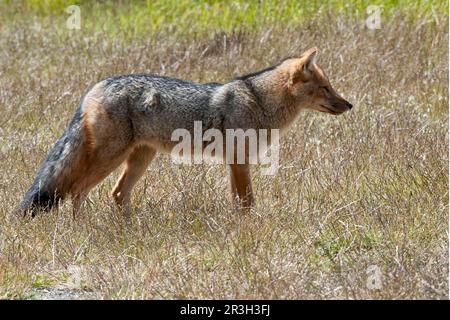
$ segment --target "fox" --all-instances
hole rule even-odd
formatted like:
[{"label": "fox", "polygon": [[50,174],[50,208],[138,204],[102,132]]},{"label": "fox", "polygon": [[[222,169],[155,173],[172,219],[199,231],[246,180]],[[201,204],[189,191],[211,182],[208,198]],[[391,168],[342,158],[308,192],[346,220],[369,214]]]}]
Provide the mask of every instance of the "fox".
[{"label": "fox", "polygon": [[[71,197],[74,218],[81,210],[90,190],[121,165],[123,170],[111,193],[114,203],[129,216],[132,190],[157,153],[170,153],[176,143],[170,138],[174,129],[183,128],[192,133],[194,121],[201,121],[204,129],[214,128],[223,132],[227,129],[279,129],[282,134],[294,121],[302,110],[310,109],[334,115],[339,115],[351,109],[352,105],[334,90],[324,72],[316,63],[317,48],[313,47],[299,55],[286,58],[277,64],[256,72],[240,76],[223,83],[200,83],[152,74],[134,74],[113,76],[97,83],[85,93],[67,128],[46,157],[19,206],[18,211],[25,215],[30,212],[33,218],[39,211],[48,211],[67,198]],[[240,209],[247,211],[255,205],[249,163],[229,164],[231,196]]]}]

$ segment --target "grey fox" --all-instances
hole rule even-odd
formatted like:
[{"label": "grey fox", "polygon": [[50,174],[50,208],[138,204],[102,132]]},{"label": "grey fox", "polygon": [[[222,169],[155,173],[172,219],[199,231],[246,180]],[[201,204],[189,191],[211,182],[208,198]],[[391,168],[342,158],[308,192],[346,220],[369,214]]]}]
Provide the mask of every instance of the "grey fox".
[{"label": "grey fox", "polygon": [[[135,74],[111,77],[98,83],[85,94],[69,126],[47,156],[19,207],[19,211],[25,214],[30,211],[33,217],[39,209],[48,210],[70,194],[73,202],[74,214],[79,210],[89,191],[124,162],[124,169],[112,192],[112,196],[119,207],[129,209],[131,190],[158,152],[169,153],[176,143],[170,139],[174,129],[182,128],[193,131],[194,121],[202,121],[203,130],[215,128],[223,132],[227,129],[285,129],[291,124],[302,109],[312,109],[336,115],[351,109],[352,105],[335,92],[325,74],[315,63],[316,48],[311,48],[298,57],[286,58],[279,64],[257,72],[236,78],[223,84],[215,83],[203,84],[150,74]],[[250,208],[254,204],[249,165],[245,164],[230,164],[232,196],[244,210]]]}]

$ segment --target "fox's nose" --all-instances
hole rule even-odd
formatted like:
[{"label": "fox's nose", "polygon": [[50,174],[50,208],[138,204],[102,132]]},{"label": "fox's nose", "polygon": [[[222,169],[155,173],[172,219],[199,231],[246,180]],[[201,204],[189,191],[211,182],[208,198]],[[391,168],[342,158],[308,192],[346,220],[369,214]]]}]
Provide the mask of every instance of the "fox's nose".
[{"label": "fox's nose", "polygon": [[353,107],[353,105],[351,103],[347,102],[346,103],[347,107],[350,109],[354,108]]}]

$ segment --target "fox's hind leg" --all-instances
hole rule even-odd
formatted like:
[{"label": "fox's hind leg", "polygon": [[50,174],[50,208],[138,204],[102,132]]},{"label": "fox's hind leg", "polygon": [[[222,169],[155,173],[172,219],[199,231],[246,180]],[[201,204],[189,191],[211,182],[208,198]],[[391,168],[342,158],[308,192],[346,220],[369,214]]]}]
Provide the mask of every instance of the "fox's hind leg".
[{"label": "fox's hind leg", "polygon": [[118,207],[123,211],[126,216],[129,216],[131,208],[130,198],[132,189],[142,175],[145,173],[146,169],[156,154],[156,150],[146,145],[139,145],[132,150],[125,162],[125,167],[111,194],[113,197]]},{"label": "fox's hind leg", "polygon": [[72,197],[73,211],[72,213],[73,217],[74,221],[78,215],[82,212],[82,208],[87,197],[88,193],[88,192],[86,189],[85,191]]},{"label": "fox's hind leg", "polygon": [[[129,155],[132,150],[132,144],[131,139],[121,139],[120,135],[114,135],[114,131],[111,127],[109,135],[101,136],[98,132],[94,143],[87,143],[84,147],[75,165],[72,167],[70,175],[73,182],[70,188],[70,192],[73,204],[73,212],[74,216],[82,211],[84,202],[90,190],[103,180],[121,164]],[[119,131],[124,135],[125,130]]]},{"label": "fox's hind leg", "polygon": [[[127,158],[129,151],[124,148],[116,153],[108,152],[109,157],[101,156],[94,156],[90,158],[88,164],[78,167],[78,174],[74,183],[71,189],[71,196],[73,204],[73,215],[74,217],[82,212],[84,203],[91,189],[103,180],[123,162]],[[98,149],[108,149],[108,145],[100,147]]]}]

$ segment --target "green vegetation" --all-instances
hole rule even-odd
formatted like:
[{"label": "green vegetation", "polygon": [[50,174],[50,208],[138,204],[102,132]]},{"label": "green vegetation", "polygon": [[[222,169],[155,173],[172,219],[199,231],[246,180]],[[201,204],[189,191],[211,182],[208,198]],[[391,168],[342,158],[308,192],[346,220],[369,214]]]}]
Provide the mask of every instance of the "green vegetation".
[{"label": "green vegetation", "polygon": [[85,32],[106,32],[113,35],[128,35],[143,36],[161,32],[186,36],[190,36],[242,30],[260,30],[268,28],[279,28],[294,27],[313,20],[322,19],[325,23],[330,16],[344,15],[352,19],[364,17],[368,6],[379,5],[382,9],[383,18],[392,18],[400,13],[414,20],[423,18],[433,20],[439,15],[448,13],[448,1],[444,0],[433,1],[393,0],[388,1],[372,0],[365,0],[352,2],[341,0],[320,1],[316,0],[264,0],[260,1],[228,0],[224,1],[212,0],[207,1],[187,0],[108,1],[102,2],[83,0],[74,1],[68,0],[32,0],[24,1],[4,0],[0,10],[6,13],[3,17],[8,24],[19,17],[32,20],[45,21],[52,27],[57,29],[63,27],[68,15],[65,11],[68,6],[75,4],[80,6],[83,27]]}]

